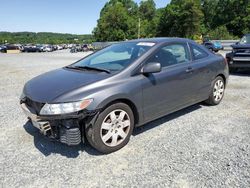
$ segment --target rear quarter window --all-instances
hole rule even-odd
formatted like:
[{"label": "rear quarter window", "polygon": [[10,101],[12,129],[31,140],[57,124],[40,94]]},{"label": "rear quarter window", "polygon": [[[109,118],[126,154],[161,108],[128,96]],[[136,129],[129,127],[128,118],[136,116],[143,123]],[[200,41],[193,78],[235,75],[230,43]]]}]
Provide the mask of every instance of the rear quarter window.
[{"label": "rear quarter window", "polygon": [[199,47],[195,45],[191,44],[190,47],[191,45],[191,49],[193,56],[194,60],[197,60],[202,59],[208,57],[208,53],[206,51]]},{"label": "rear quarter window", "polygon": [[173,54],[175,57],[178,63],[188,62],[190,61],[190,57],[187,46],[186,44],[172,44],[174,45],[169,45],[164,48],[163,49]]}]

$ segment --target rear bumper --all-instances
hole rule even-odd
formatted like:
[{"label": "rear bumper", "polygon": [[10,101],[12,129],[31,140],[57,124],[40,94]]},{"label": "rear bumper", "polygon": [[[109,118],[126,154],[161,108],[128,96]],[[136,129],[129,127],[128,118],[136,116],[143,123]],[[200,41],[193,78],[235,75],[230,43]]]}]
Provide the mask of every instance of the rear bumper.
[{"label": "rear bumper", "polygon": [[21,103],[21,107],[24,113],[32,124],[35,127],[45,136],[53,140],[55,140],[68,145],[71,146],[80,144],[82,140],[82,128],[85,123],[85,119],[87,121],[89,117],[95,116],[96,112],[90,112],[84,111],[77,114],[58,115],[56,116],[40,116],[38,115],[24,103]]}]

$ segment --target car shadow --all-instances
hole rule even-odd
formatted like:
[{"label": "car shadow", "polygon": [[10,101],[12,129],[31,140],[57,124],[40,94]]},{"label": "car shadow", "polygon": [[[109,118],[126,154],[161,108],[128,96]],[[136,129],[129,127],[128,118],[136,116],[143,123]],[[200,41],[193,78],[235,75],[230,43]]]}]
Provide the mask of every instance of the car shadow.
[{"label": "car shadow", "polygon": [[[76,158],[79,156],[81,152],[86,152],[91,155],[97,156],[102,155],[104,155],[93,148],[88,144],[80,144],[77,146],[68,146],[59,142],[53,141],[49,139],[40,133],[38,129],[34,127],[30,121],[27,121],[23,126],[26,132],[32,136],[33,136],[34,140],[34,145],[44,156],[48,156],[52,154],[59,154],[68,158]],[[148,123],[135,129],[133,133],[133,136],[135,136],[142,133],[152,129],[162,124],[177,118],[181,116],[189,113],[200,108],[201,108],[201,104],[198,104],[191,106],[171,114],[158,119]]]},{"label": "car shadow", "polygon": [[204,105],[206,104],[200,103],[193,105],[178,111],[162,117],[158,119],[145,124],[141,126],[136,128],[133,133],[133,136],[135,136],[145,132],[154,128],[162,124],[170,121],[184,115],[192,112],[198,109],[202,108],[203,104]]},{"label": "car shadow", "polygon": [[80,153],[85,151],[86,152],[91,155],[96,155],[94,156],[102,155],[102,154],[91,147],[87,144],[84,144],[82,143],[76,146],[68,146],[65,144],[59,143],[61,142],[54,141],[42,135],[38,129],[34,127],[30,121],[27,121],[23,126],[26,132],[32,136],[33,136],[34,140],[34,145],[44,156],[48,156],[52,154],[59,154],[68,158],[77,158],[80,154]]}]

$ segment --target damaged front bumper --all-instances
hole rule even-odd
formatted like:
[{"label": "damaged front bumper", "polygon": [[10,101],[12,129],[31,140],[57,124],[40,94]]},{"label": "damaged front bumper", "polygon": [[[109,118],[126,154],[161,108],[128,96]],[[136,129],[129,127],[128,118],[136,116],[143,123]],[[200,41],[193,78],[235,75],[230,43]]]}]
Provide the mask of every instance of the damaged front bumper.
[{"label": "damaged front bumper", "polygon": [[84,143],[84,138],[83,133],[85,125],[85,123],[91,121],[89,120],[99,112],[97,111],[89,111],[85,110],[80,112],[70,114],[60,115],[41,116],[37,115],[35,111],[31,108],[28,107],[25,103],[21,103],[21,107],[23,111],[30,121],[34,127],[38,128],[42,134],[49,138],[71,146],[80,144],[82,140]]}]

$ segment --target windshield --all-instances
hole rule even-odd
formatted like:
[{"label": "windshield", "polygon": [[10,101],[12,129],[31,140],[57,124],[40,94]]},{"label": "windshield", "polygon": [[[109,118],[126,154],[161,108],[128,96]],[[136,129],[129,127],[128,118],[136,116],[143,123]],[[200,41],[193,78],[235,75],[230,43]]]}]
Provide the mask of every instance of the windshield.
[{"label": "windshield", "polygon": [[240,41],[240,44],[247,44],[245,43],[250,44],[250,35],[248,35],[244,36]]},{"label": "windshield", "polygon": [[99,51],[83,59],[72,65],[72,67],[80,67],[78,66],[85,67],[90,67],[109,70],[110,71],[120,71],[126,68],[127,67],[139,57],[155,45],[155,43],[149,42],[123,42],[125,43],[114,44]]}]

